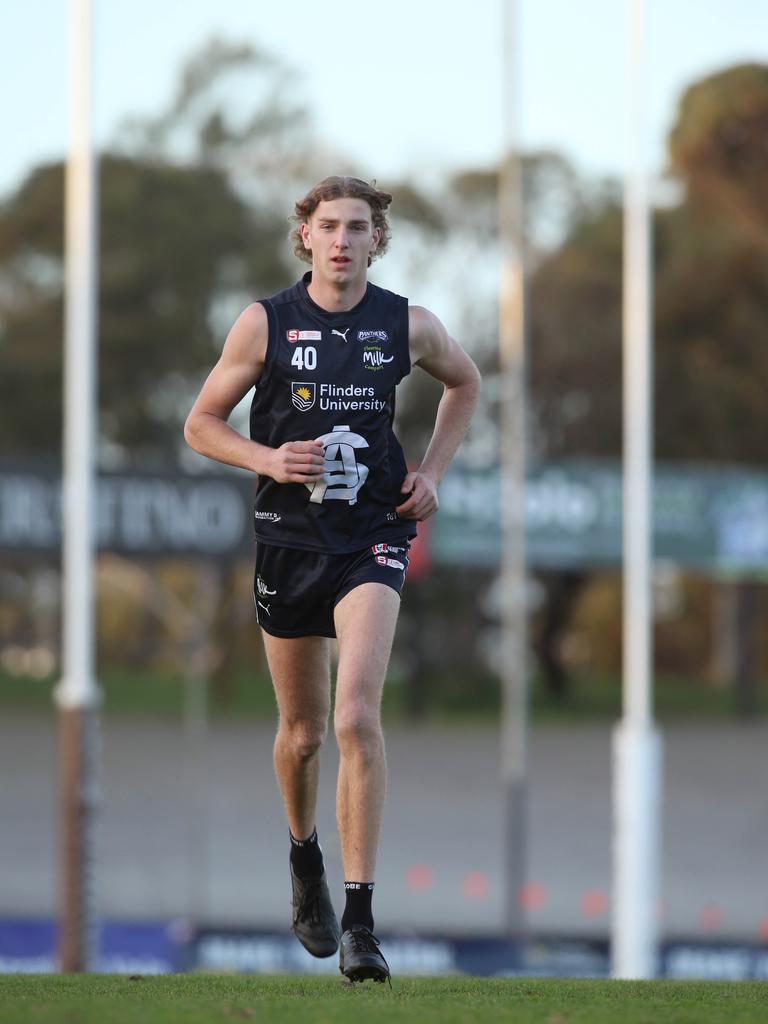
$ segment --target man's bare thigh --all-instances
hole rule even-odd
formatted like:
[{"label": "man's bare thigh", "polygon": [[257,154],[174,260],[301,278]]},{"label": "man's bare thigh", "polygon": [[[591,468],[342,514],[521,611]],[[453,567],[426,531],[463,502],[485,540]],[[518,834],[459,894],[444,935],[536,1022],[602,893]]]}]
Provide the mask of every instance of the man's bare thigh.
[{"label": "man's bare thigh", "polygon": [[400,598],[398,592],[384,584],[370,582],[362,584],[349,592],[337,605],[335,611],[335,621],[339,646],[339,685],[345,679],[369,680],[369,686],[380,689],[384,682],[400,606]]},{"label": "man's bare thigh", "polygon": [[291,719],[327,714],[330,706],[330,642],[327,638],[314,636],[291,638],[274,637],[262,629],[262,634],[270,672],[280,714]]}]

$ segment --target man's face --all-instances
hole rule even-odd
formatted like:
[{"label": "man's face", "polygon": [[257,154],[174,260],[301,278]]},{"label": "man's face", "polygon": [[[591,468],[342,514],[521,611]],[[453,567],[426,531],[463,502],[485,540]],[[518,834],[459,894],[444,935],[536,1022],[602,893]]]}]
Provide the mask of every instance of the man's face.
[{"label": "man's face", "polygon": [[314,273],[336,284],[341,284],[358,279],[366,274],[369,256],[378,243],[380,235],[379,229],[373,229],[370,205],[365,200],[350,198],[342,198],[326,201],[321,201],[307,223],[301,226],[301,234],[305,247],[312,250]]}]

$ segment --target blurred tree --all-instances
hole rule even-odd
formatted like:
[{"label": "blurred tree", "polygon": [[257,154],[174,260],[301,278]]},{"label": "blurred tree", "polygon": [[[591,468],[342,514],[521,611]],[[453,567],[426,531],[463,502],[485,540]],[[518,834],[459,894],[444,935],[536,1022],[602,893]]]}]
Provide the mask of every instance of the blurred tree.
[{"label": "blurred tree", "polygon": [[[229,327],[245,304],[288,284],[298,270],[286,239],[292,202],[313,180],[346,163],[313,140],[306,113],[296,102],[286,102],[285,77],[296,73],[253,47],[212,39],[192,55],[182,69],[174,97],[158,115],[124,122],[100,164],[100,287],[99,422],[102,463],[162,464],[184,452],[180,426],[205,373],[214,361]],[[0,208],[0,354],[4,367],[0,383],[0,454],[22,456],[40,452],[57,456],[60,450],[63,257],[63,167],[59,164],[37,168]],[[400,227],[415,225],[433,237],[443,229],[443,214],[410,182],[397,186],[396,218]]]},{"label": "blurred tree", "polygon": [[[220,171],[106,156],[101,160],[100,307],[99,403],[101,440],[128,462],[166,461],[179,451],[184,413],[200,381],[200,372],[214,361],[220,342],[214,321],[215,305],[233,296],[238,306],[279,285],[284,276],[278,254],[285,226],[271,214],[250,208],[235,194]],[[60,164],[37,168],[0,210],[0,348],[4,368],[0,383],[0,452],[8,455],[59,454],[61,422],[63,171]]]},{"label": "blurred tree", "polygon": [[[680,186],[674,201],[655,213],[655,452],[658,458],[764,464],[768,411],[763,388],[768,375],[768,348],[764,342],[768,304],[768,66],[750,64],[731,68],[692,85],[682,97],[678,117],[669,137],[670,169]],[[622,282],[622,210],[614,194],[582,206],[562,244],[535,267],[529,285],[530,367],[533,451],[544,458],[578,455],[619,457],[622,445],[621,312]]]},{"label": "blurred tree", "polygon": [[669,138],[670,164],[686,188],[682,204],[660,216],[657,297],[657,425],[660,456],[672,458],[698,458],[765,465],[768,412],[763,388],[768,376],[768,348],[765,344],[768,303],[768,65],[747,64],[731,68],[692,85],[682,97],[679,118]]},{"label": "blurred tree", "polygon": [[[204,372],[213,364],[229,324],[247,302],[286,284],[287,218],[276,213],[267,182],[284,182],[288,154],[296,167],[303,153],[296,144],[306,118],[300,107],[285,104],[281,87],[283,70],[275,60],[253,48],[212,40],[193,55],[182,70],[176,95],[161,115],[123,124],[111,151],[100,160],[100,285],[99,422],[102,460],[147,464],[175,458],[182,448],[181,425]],[[60,449],[63,258],[63,167],[59,164],[37,168],[0,209],[0,348],[4,369],[0,382],[0,453],[23,457],[36,452],[57,455]],[[234,74],[251,76],[248,105],[231,103],[225,80]],[[261,195],[243,187],[243,166],[260,173]]]},{"label": "blurred tree", "polygon": [[555,458],[565,455],[617,456],[620,452],[622,396],[621,377],[621,210],[614,202],[608,202],[596,211],[587,210],[558,250],[543,260],[530,279],[528,293],[529,344],[530,426],[532,452],[536,458]]},{"label": "blurred tree", "polygon": [[675,174],[685,182],[689,202],[703,205],[709,212],[718,211],[720,220],[735,223],[741,233],[764,236],[768,217],[768,65],[746,64],[730,68],[696,83],[687,89],[681,100],[679,117],[669,136],[670,165]]},{"label": "blurred tree", "polygon": [[[523,210],[523,233],[528,264],[536,264],[543,254],[558,246],[571,229],[575,220],[587,199],[588,192],[571,164],[560,154],[546,150],[521,154],[522,189],[525,198]],[[468,169],[455,174],[449,183],[450,193],[454,200],[451,207],[454,218],[487,241],[496,239],[498,228],[498,169]]]},{"label": "blurred tree", "polygon": [[299,90],[286,90],[285,81],[297,79],[297,72],[272,55],[249,44],[235,43],[214,36],[193,52],[181,68],[174,94],[164,109],[155,115],[126,119],[116,130],[111,149],[155,162],[166,161],[218,169],[240,194],[259,207],[268,204],[281,208],[280,199],[293,194],[295,182],[303,179],[316,147],[306,109],[295,99]]},{"label": "blurred tree", "polygon": [[[768,348],[764,345],[768,283],[768,67],[745,64],[694,84],[683,96],[677,122],[670,135],[670,163],[683,188],[679,203],[655,213],[655,265],[656,455],[667,458],[764,463],[768,414],[761,383],[768,378]],[[621,208],[610,195],[605,202],[585,207],[562,245],[536,267],[530,282],[530,372],[536,449],[549,458],[568,454],[619,456],[621,449]]]}]

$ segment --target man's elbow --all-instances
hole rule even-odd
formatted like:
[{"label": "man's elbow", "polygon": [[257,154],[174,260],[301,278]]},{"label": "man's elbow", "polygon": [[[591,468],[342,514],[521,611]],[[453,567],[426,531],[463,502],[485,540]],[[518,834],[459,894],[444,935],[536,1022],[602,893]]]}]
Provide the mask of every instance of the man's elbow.
[{"label": "man's elbow", "polygon": [[474,405],[479,396],[482,384],[482,379],[479,371],[476,365],[473,361],[469,360],[465,377],[462,383],[465,393],[472,401]]},{"label": "man's elbow", "polygon": [[188,446],[194,450],[199,452],[199,442],[196,431],[196,416],[194,412],[191,412],[186,419],[183,430],[184,439]]}]

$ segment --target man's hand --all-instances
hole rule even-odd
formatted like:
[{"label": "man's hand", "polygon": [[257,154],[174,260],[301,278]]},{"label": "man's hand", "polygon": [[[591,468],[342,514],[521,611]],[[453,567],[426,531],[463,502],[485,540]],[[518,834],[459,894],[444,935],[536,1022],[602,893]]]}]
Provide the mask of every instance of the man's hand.
[{"label": "man's hand", "polygon": [[285,443],[276,449],[271,450],[266,474],[279,483],[311,483],[322,478],[324,470],[324,449],[322,443],[314,441],[294,441]]},{"label": "man's hand", "polygon": [[406,500],[396,508],[397,515],[403,518],[423,521],[436,512],[439,506],[436,484],[430,477],[418,471],[408,473],[403,482],[401,489],[401,493],[408,496]]}]

